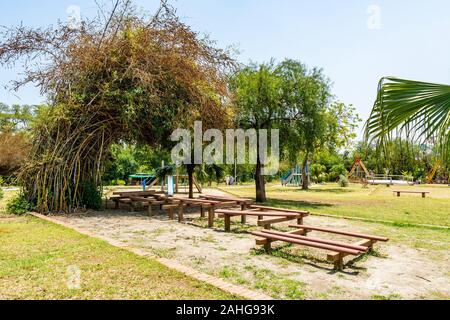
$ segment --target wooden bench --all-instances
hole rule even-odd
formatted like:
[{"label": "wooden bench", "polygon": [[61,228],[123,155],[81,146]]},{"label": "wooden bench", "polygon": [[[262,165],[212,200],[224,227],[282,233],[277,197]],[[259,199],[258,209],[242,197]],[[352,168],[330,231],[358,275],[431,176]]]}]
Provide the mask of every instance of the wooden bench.
[{"label": "wooden bench", "polygon": [[304,211],[293,211],[295,210],[284,211],[281,209],[265,207],[260,207],[258,208],[253,208],[245,210],[237,211],[239,210],[217,210],[217,213],[219,213],[219,218],[224,218],[225,222],[225,231],[228,232],[231,230],[231,218],[237,216],[254,216],[258,217],[258,225],[263,227],[266,229],[270,229],[272,224],[295,220],[299,223],[302,223],[305,216],[309,215],[309,213]]},{"label": "wooden bench", "polygon": [[[256,243],[258,245],[263,245],[266,251],[271,252],[271,243],[278,241],[318,248],[330,251],[332,252],[327,255],[327,260],[333,262],[335,269],[342,270],[343,268],[343,258],[349,255],[358,255],[372,249],[374,244],[378,241],[385,242],[389,240],[388,238],[344,231],[303,225],[289,225],[296,230],[288,232],[279,232],[267,230],[263,230],[262,232],[253,232],[252,234],[257,236]],[[317,231],[363,239],[355,243],[348,243],[317,238],[307,236],[310,231]]]},{"label": "wooden bench", "polygon": [[411,191],[397,190],[393,190],[393,192],[397,194],[397,197],[400,197],[401,195],[401,193],[419,194],[422,194],[422,198],[426,198],[426,194],[430,194],[430,192],[428,191]]}]

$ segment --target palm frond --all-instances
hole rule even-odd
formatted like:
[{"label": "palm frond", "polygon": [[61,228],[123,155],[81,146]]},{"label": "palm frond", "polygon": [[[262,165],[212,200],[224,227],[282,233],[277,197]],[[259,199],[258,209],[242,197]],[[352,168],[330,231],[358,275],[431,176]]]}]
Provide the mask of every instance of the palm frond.
[{"label": "palm frond", "polygon": [[401,79],[391,77],[381,78],[379,85],[377,99],[369,119],[366,124],[365,131],[367,141],[376,142],[381,145],[386,141],[390,141],[394,138],[399,137],[403,137],[415,142],[439,145],[443,157],[448,159],[450,148],[450,85],[437,84]]}]

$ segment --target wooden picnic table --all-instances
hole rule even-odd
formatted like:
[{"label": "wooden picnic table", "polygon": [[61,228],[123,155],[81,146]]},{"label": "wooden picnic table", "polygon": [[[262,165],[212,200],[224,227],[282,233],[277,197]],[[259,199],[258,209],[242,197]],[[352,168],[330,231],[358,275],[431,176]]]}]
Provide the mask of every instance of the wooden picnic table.
[{"label": "wooden picnic table", "polygon": [[426,198],[426,194],[430,194],[430,192],[428,191],[416,191],[400,190],[393,190],[392,192],[396,193],[398,198],[399,197],[401,196],[401,193],[418,194],[422,194],[422,198]]},{"label": "wooden picnic table", "polygon": [[[175,199],[180,202],[178,210],[179,220],[182,221],[183,217],[182,216],[180,220],[180,215],[183,215],[183,208],[191,206],[199,206],[201,210],[201,217],[205,217],[205,209],[208,210],[208,227],[211,228],[214,226],[215,212],[216,209],[221,208],[228,207],[236,205],[236,202],[230,201],[221,201],[202,199],[191,199],[187,198],[175,197]],[[170,209],[172,208],[167,208]]]},{"label": "wooden picnic table", "polygon": [[112,196],[108,199],[112,200],[115,204],[115,209],[119,209],[119,205],[120,203],[124,203],[128,204],[132,203],[130,197],[146,197],[151,196],[156,194],[156,191],[148,190],[150,191],[140,191],[134,190],[132,191],[119,191],[113,192],[113,196]]},{"label": "wooden picnic table", "polygon": [[235,202],[240,205],[242,210],[246,209],[246,207],[252,204],[253,204],[254,200],[242,198],[236,197],[220,196],[216,195],[201,195],[200,198],[203,198],[208,200],[225,201],[231,201]]},{"label": "wooden picnic table", "polygon": [[[210,200],[214,200],[224,202],[234,202],[238,205],[240,206],[242,211],[246,210],[248,207],[254,203],[255,202],[251,199],[242,198],[229,196],[207,195],[202,195],[199,197],[204,198]],[[242,215],[241,218],[241,223],[246,223],[246,215]]]}]

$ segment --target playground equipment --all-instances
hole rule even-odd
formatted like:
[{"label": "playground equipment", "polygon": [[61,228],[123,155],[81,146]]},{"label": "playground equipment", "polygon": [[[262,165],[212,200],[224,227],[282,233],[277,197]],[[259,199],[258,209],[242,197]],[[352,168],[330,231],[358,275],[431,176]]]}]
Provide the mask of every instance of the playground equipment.
[{"label": "playground equipment", "polygon": [[[189,183],[188,184],[189,179],[188,175],[182,175],[178,174],[173,176],[173,180],[175,183],[174,188],[175,186],[174,191],[176,194],[181,193],[188,193]],[[146,183],[146,187],[151,188],[151,187],[160,186],[162,192],[166,192],[167,190],[167,184],[165,180],[161,183],[159,178],[155,178],[151,183],[147,184]],[[193,178],[193,184],[196,189],[198,193],[202,193],[202,188],[194,176]],[[184,192],[179,191],[183,188],[184,188]]]},{"label": "playground equipment", "polygon": [[[154,187],[160,187],[161,191],[165,193],[169,191],[168,185],[174,180],[174,191],[176,194],[181,193],[187,193],[189,186],[188,180],[189,181],[188,175],[179,175],[179,174],[172,176],[173,180],[165,179],[168,180],[161,183],[160,179],[155,176],[148,174],[136,174],[129,176],[131,186],[132,185],[138,185],[142,186],[143,192]],[[193,181],[194,187],[197,189],[198,193],[202,193],[202,189],[200,185],[194,176]],[[180,191],[184,188],[184,192]]]},{"label": "playground equipment", "polygon": [[387,175],[389,174],[378,175],[369,173],[361,158],[357,157],[355,162],[349,174],[349,181],[356,183],[361,183],[366,186],[367,184],[374,185],[385,185],[389,186],[394,185],[414,185],[413,178],[411,177],[406,177],[402,175]]},{"label": "playground equipment", "polygon": [[355,183],[361,183],[366,184],[367,180],[367,177],[370,175],[361,158],[359,157],[357,158],[356,158],[355,162],[349,174],[349,181]]},{"label": "playground equipment", "polygon": [[152,183],[156,178],[156,177],[150,174],[139,173],[139,174],[130,175],[129,178],[130,185],[146,185],[146,186]]},{"label": "playground equipment", "polygon": [[371,185],[385,185],[389,186],[394,185],[413,186],[414,182],[412,177],[407,177],[400,175],[370,175],[366,177],[366,182]]},{"label": "playground equipment", "polygon": [[[297,187],[302,186],[303,182],[302,168],[303,167],[297,166],[291,170],[285,175],[281,177],[281,182],[283,187],[284,186]],[[307,164],[306,171],[308,180],[308,184],[310,184],[310,179],[309,168]]]}]

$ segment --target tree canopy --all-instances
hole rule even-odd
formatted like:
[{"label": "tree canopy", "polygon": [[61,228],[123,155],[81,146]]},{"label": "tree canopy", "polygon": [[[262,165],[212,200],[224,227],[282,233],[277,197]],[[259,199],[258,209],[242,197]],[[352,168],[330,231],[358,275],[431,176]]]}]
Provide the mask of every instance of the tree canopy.
[{"label": "tree canopy", "polygon": [[203,126],[221,128],[229,122],[230,113],[223,102],[228,93],[226,74],[235,65],[227,52],[214,46],[213,42],[200,36],[179,20],[173,9],[164,2],[151,20],[138,14],[128,0],[118,0],[110,11],[103,10],[95,19],[83,21],[78,29],[60,22],[57,26],[43,29],[20,26],[6,30],[0,36],[0,64],[5,65],[22,63],[26,73],[26,77],[12,84],[14,89],[28,83],[35,83],[48,98],[49,107],[44,121],[35,123],[32,140],[32,150],[19,175],[26,196],[35,203],[39,211],[70,211],[77,207],[85,206],[83,194],[100,185],[104,163],[111,145],[122,140],[150,145],[166,145],[171,142],[167,139],[175,127],[190,125],[195,120],[203,120]]}]

